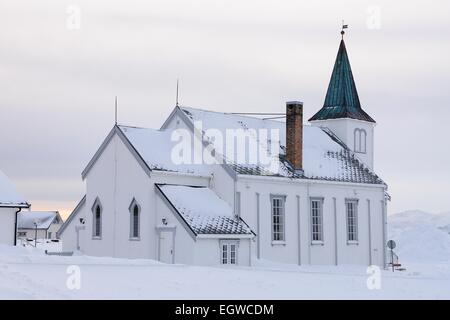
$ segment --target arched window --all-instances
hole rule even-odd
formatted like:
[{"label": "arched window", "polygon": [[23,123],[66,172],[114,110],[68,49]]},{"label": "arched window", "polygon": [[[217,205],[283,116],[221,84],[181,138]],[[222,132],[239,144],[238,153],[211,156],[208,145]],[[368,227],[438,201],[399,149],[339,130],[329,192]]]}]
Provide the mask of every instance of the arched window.
[{"label": "arched window", "polygon": [[360,131],[359,129],[355,129],[354,134],[354,151],[356,152],[360,152],[361,138]]},{"label": "arched window", "polygon": [[366,132],[365,130],[361,130],[360,132],[361,140],[360,149],[362,153],[366,153]]},{"label": "arched window", "polygon": [[140,207],[138,203],[137,203],[135,199],[133,199],[131,203],[129,208],[130,216],[130,239],[139,239],[140,235]]},{"label": "arched window", "polygon": [[98,198],[97,198],[94,203],[94,204],[92,208],[93,216],[93,238],[101,238],[102,226],[102,207],[100,202]]},{"label": "arched window", "polygon": [[357,129],[354,130],[354,151],[360,153],[366,153],[366,141],[367,135],[365,130],[357,128]]}]

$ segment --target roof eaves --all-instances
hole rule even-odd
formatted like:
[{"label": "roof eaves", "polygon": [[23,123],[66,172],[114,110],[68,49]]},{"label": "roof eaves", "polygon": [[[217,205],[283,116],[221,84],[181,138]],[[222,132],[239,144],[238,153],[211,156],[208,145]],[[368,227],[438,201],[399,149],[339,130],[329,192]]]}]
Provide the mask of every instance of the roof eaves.
[{"label": "roof eaves", "polygon": [[135,158],[147,175],[149,178],[151,175],[152,169],[151,169],[143,158],[138,151],[131,142],[122,131],[119,126],[118,131],[118,133],[117,131],[119,137],[123,143],[124,143],[127,148]]},{"label": "roof eaves", "polygon": [[251,239],[255,237],[256,236],[252,233],[248,233],[242,234],[243,233],[237,234],[227,234],[229,233],[223,234],[219,233],[215,234],[202,233],[197,236],[198,238],[209,239]]},{"label": "roof eaves", "polygon": [[257,235],[250,227],[242,218],[243,217],[239,217],[239,221],[240,221],[245,224],[250,231],[253,235],[253,236],[257,236]]},{"label": "roof eaves", "polygon": [[82,179],[84,180],[90,170],[94,165],[97,161],[100,156],[106,148],[110,141],[114,135],[119,129],[117,125],[115,125],[108,134],[107,136],[102,143],[99,148],[89,162],[85,168],[82,172]]},{"label": "roof eaves", "polygon": [[122,131],[118,125],[115,125],[103,142],[86,167],[82,173],[82,179],[84,180],[91,169],[100,157],[103,152],[115,134],[119,135],[118,136],[135,158],[149,177],[152,170],[151,169],[133,145]]},{"label": "roof eaves", "polygon": [[170,114],[164,122],[160,128],[160,130],[165,130],[172,119],[178,112],[179,106],[176,106],[171,112]]},{"label": "roof eaves", "polygon": [[20,209],[25,208],[30,208],[31,206],[30,204],[25,202],[26,203],[0,203],[0,208],[16,208]]}]

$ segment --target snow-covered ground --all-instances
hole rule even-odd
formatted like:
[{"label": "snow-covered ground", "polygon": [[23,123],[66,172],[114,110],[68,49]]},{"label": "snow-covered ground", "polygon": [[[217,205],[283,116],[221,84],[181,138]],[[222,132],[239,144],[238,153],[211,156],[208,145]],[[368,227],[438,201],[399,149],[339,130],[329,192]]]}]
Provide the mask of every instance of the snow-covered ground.
[{"label": "snow-covered ground", "polygon": [[401,272],[381,271],[380,288],[370,290],[367,285],[368,276],[366,267],[358,266],[311,266],[282,265],[264,261],[255,261],[255,266],[234,268],[185,266],[183,265],[167,265],[150,260],[134,260],[90,257],[78,255],[67,257],[45,255],[43,250],[58,250],[57,244],[45,244],[37,247],[14,247],[0,246],[0,298],[5,299],[204,299],[403,299],[450,299],[450,214],[434,215],[416,211],[411,211],[390,216],[390,237],[397,241],[397,251],[400,261],[407,270]]},{"label": "snow-covered ground", "polygon": [[406,263],[421,263],[425,264],[432,263],[450,263],[450,213],[432,214],[420,211],[406,211],[388,217],[388,223],[389,236],[396,241],[397,247],[394,251],[398,254],[401,260]]}]

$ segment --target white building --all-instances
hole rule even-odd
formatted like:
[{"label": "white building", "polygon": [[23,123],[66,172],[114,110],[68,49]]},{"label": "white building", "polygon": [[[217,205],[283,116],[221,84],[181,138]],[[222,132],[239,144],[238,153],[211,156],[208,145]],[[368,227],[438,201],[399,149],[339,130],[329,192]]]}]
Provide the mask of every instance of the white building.
[{"label": "white building", "polygon": [[[88,255],[155,259],[166,262],[206,265],[225,264],[249,265],[254,258],[297,264],[338,264],[385,265],[387,185],[374,173],[374,120],[361,109],[343,40],[339,50],[324,106],[310,121],[311,125],[303,125],[303,103],[287,102],[285,122],[177,106],[159,130],[115,125],[81,175],[86,183],[86,194],[60,231],[65,251],[79,250]],[[182,148],[187,140],[190,148]]]},{"label": "white building", "polygon": [[18,229],[17,234],[18,238],[23,239],[34,239],[35,237],[38,239],[57,239],[57,233],[63,223],[63,221],[58,211],[23,211],[18,214]]},{"label": "white building", "polygon": [[28,208],[30,206],[19,193],[7,177],[0,170],[0,244],[16,245],[16,236],[17,214],[19,212],[24,208]]}]

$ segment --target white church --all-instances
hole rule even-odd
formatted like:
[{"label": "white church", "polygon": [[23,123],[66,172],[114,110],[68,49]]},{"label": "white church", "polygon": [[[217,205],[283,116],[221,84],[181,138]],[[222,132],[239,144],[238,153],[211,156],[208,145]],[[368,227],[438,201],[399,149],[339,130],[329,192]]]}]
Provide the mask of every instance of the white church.
[{"label": "white church", "polygon": [[256,259],[303,265],[334,265],[343,264],[386,266],[387,184],[374,173],[374,121],[361,107],[343,39],[339,49],[323,106],[307,123],[303,124],[303,103],[294,101],[286,103],[285,121],[235,114],[214,112],[177,105],[159,130],[115,125],[81,174],[86,186],[86,194],[59,231],[64,251],[79,251],[87,255],[155,259],[163,262],[199,265],[234,265],[249,266]]}]

